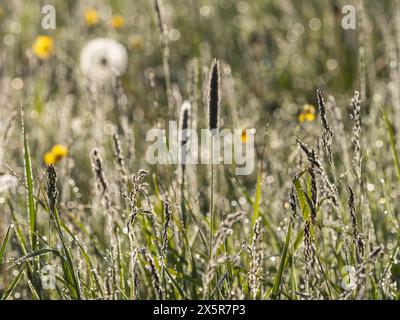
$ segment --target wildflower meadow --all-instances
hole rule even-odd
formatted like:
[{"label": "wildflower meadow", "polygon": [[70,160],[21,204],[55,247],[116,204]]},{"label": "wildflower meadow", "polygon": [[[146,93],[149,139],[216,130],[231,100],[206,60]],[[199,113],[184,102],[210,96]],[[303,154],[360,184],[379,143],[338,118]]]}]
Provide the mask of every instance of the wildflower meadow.
[{"label": "wildflower meadow", "polygon": [[[0,300],[400,300],[400,267],[400,5],[399,1],[319,0],[74,0],[0,1]],[[235,305],[230,314],[237,315],[244,310]]]}]

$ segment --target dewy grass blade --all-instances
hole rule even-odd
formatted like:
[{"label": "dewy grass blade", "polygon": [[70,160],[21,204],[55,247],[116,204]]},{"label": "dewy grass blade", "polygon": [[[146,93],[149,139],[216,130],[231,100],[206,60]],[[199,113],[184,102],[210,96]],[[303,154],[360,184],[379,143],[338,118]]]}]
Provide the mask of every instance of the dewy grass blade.
[{"label": "dewy grass blade", "polygon": [[6,234],[0,249],[0,266],[1,266],[3,259],[6,248],[10,238],[11,230],[11,226],[9,226],[7,230]]},{"label": "dewy grass blade", "polygon": [[27,252],[26,245],[27,247],[26,240],[24,237],[18,221],[16,216],[11,202],[9,200],[8,202],[11,214],[11,216],[14,222],[15,234],[16,240],[17,238],[17,243],[22,254],[27,255]]},{"label": "dewy grass blade", "polygon": [[300,204],[301,210],[304,220],[308,219],[310,215],[310,210],[306,200],[306,196],[305,195],[302,187],[300,182],[300,178],[304,173],[303,171],[298,177],[298,178],[293,181],[297,195],[298,199]]},{"label": "dewy grass blade", "polygon": [[393,156],[393,160],[397,170],[397,174],[399,179],[400,179],[400,163],[397,151],[396,150],[396,139],[393,126],[388,117],[385,111],[384,116],[384,120],[387,127],[388,133],[389,131],[390,145]]},{"label": "dewy grass blade", "polygon": [[21,279],[24,272],[25,267],[25,263],[21,268],[19,272],[10,285],[7,289],[4,294],[1,298],[1,300],[7,300],[11,295]]},{"label": "dewy grass blade", "polygon": [[[75,242],[79,249],[88,267],[88,271],[90,275],[94,280],[99,291],[100,295],[104,297],[104,293],[101,286],[100,281],[96,273],[92,271],[94,270],[94,268],[93,264],[88,254],[85,249],[80,242],[75,239]],[[74,239],[74,236],[71,230],[64,224],[62,224],[62,227],[65,232],[67,232],[70,237]]]},{"label": "dewy grass blade", "polygon": [[165,266],[163,266],[163,269],[168,277],[171,281],[174,287],[178,292],[180,295],[182,299],[189,300],[189,298],[183,289],[179,286],[178,282],[174,279]]},{"label": "dewy grass blade", "polygon": [[[38,232],[37,227],[37,208],[34,193],[33,179],[32,164],[28,140],[26,135],[24,119],[24,114],[22,106],[21,109],[21,120],[22,138],[23,148],[24,164],[25,184],[27,188],[27,203],[26,205],[28,213],[29,227],[29,241],[32,251],[37,251],[37,236]],[[31,261],[33,262],[28,264],[29,277],[30,277],[33,285],[38,294],[41,295],[40,290],[40,281],[39,276],[37,271],[39,267],[39,261]]]},{"label": "dewy grass blade", "polygon": [[66,257],[66,261],[63,259],[63,269],[66,277],[69,281],[69,284],[73,287],[69,289],[72,291],[74,299],[81,299],[81,292],[79,280],[77,274],[75,270],[74,263],[71,253],[65,241],[62,231],[62,223],[58,211],[56,207],[54,207],[55,224],[57,232],[59,236]]},{"label": "dewy grass blade", "polygon": [[58,250],[51,248],[42,248],[44,249],[40,249],[34,252],[32,252],[16,260],[12,266],[14,266],[23,262],[25,263],[26,262],[36,257],[39,257],[48,253],[52,253],[56,255],[56,256],[60,256],[60,254],[58,251]]},{"label": "dewy grass blade", "polygon": [[30,229],[30,244],[33,251],[35,251],[37,246],[37,215],[35,202],[34,195],[33,178],[32,169],[32,165],[29,146],[28,140],[26,136],[23,111],[21,111],[21,115],[22,133],[24,161],[25,181],[28,189],[27,192],[27,205],[29,221]]},{"label": "dewy grass blade", "polygon": [[291,231],[292,227],[290,222],[288,228],[288,229],[284,246],[277,274],[276,273],[274,284],[272,291],[272,299],[277,299],[278,297],[280,287],[282,282],[282,278],[286,263],[287,259],[288,251],[290,243],[291,235]]}]

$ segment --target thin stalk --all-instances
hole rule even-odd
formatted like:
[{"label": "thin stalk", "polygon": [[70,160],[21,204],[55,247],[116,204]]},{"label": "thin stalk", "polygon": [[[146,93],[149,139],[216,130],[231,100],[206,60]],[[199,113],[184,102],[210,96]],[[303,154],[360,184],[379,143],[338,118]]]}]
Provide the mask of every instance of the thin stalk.
[{"label": "thin stalk", "polygon": [[[210,167],[210,209],[209,207],[210,215],[210,228],[209,249],[209,258],[211,262],[213,258],[212,255],[212,247],[214,231],[214,200],[214,175],[213,152],[213,138],[211,135],[210,152],[210,158],[211,162]],[[209,286],[208,291],[210,294],[209,299],[211,299],[211,289]],[[210,281],[210,287],[212,282],[213,281]]]}]

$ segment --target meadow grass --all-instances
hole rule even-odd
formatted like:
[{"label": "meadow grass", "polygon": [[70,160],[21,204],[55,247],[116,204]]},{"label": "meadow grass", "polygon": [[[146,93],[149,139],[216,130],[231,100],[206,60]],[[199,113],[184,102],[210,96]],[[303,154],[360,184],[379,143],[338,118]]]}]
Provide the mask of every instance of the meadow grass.
[{"label": "meadow grass", "polygon": [[[40,3],[17,1],[0,4],[0,104],[3,111],[0,117],[0,299],[255,299],[400,299],[400,219],[399,215],[400,173],[398,134],[400,127],[400,75],[399,64],[400,6],[395,0],[380,4],[354,1],[359,19],[356,30],[341,29],[343,1],[328,1],[223,0],[53,1],[57,12],[56,30],[43,30],[40,25],[42,17]],[[146,158],[146,133],[153,128],[167,128],[169,119],[179,121],[180,130],[193,129],[255,128],[255,168],[249,176],[235,175],[236,164],[182,165],[150,165]],[[112,38],[123,44],[128,52],[127,71],[113,72],[109,81],[98,82],[85,76],[79,66],[81,48],[90,40],[98,37]],[[31,46],[40,34],[47,48]]]}]

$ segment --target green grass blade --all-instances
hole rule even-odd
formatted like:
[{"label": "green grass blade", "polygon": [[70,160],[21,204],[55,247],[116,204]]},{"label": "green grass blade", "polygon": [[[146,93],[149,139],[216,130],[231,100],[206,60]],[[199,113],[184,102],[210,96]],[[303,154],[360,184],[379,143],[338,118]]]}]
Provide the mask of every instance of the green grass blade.
[{"label": "green grass blade", "polygon": [[182,288],[180,288],[179,284],[177,282],[172,276],[169,272],[167,268],[164,266],[163,265],[163,269],[168,277],[171,281],[174,287],[178,292],[182,298],[182,299],[189,300],[189,298],[187,294],[186,294]]},{"label": "green grass blade", "polygon": [[306,195],[305,195],[299,179],[302,174],[296,179],[294,179],[293,184],[294,184],[297,195],[304,220],[308,219],[310,216],[310,210],[308,204],[307,205]]},{"label": "green grass blade", "polygon": [[84,247],[76,240],[72,232],[66,225],[61,222],[61,225],[64,231],[68,233],[74,241],[78,247],[88,267],[88,269],[90,276],[92,276],[95,282],[101,296],[104,297],[104,293],[100,283],[100,281],[96,273],[92,271],[94,267],[90,258]]},{"label": "green grass blade", "polygon": [[279,290],[282,280],[282,278],[286,263],[287,259],[289,246],[290,245],[291,231],[291,227],[292,229],[291,223],[289,223],[288,230],[286,236],[286,238],[284,248],[282,253],[280,262],[277,274],[275,278],[274,285],[272,291],[272,299],[277,299],[278,297]]},{"label": "green grass blade", "polygon": [[388,117],[386,112],[384,112],[384,120],[388,130],[389,134],[391,151],[392,151],[394,163],[395,164],[398,177],[400,180],[400,164],[398,155],[396,149],[396,140],[393,126]]},{"label": "green grass blade", "polygon": [[63,262],[63,270],[66,277],[70,285],[70,289],[74,299],[81,299],[81,293],[79,280],[77,274],[75,270],[74,263],[71,253],[65,241],[62,231],[62,223],[57,209],[55,206],[54,210],[55,222],[55,226],[63,248],[66,258]]},{"label": "green grass blade", "polygon": [[32,250],[35,251],[37,243],[37,215],[35,202],[34,195],[33,180],[32,165],[29,146],[28,140],[26,136],[24,123],[23,112],[21,112],[22,133],[23,147],[24,162],[25,182],[28,189],[27,192],[27,205],[29,221],[30,229],[30,237],[29,237]]},{"label": "green grass blade", "polygon": [[4,294],[1,298],[1,300],[7,300],[11,295],[21,279],[25,268],[25,263],[21,268],[18,274],[14,279],[8,288],[5,292]]},{"label": "green grass blade", "polygon": [[0,249],[0,266],[2,263],[3,259],[6,248],[10,238],[11,230],[11,226],[9,226],[7,230],[6,234]]},{"label": "green grass blade", "polygon": [[48,253],[52,253],[56,255],[57,256],[61,256],[58,250],[50,248],[42,248],[44,249],[40,249],[34,252],[32,252],[16,260],[14,264],[13,265],[19,264],[22,262],[26,262],[36,257],[39,257]]}]

